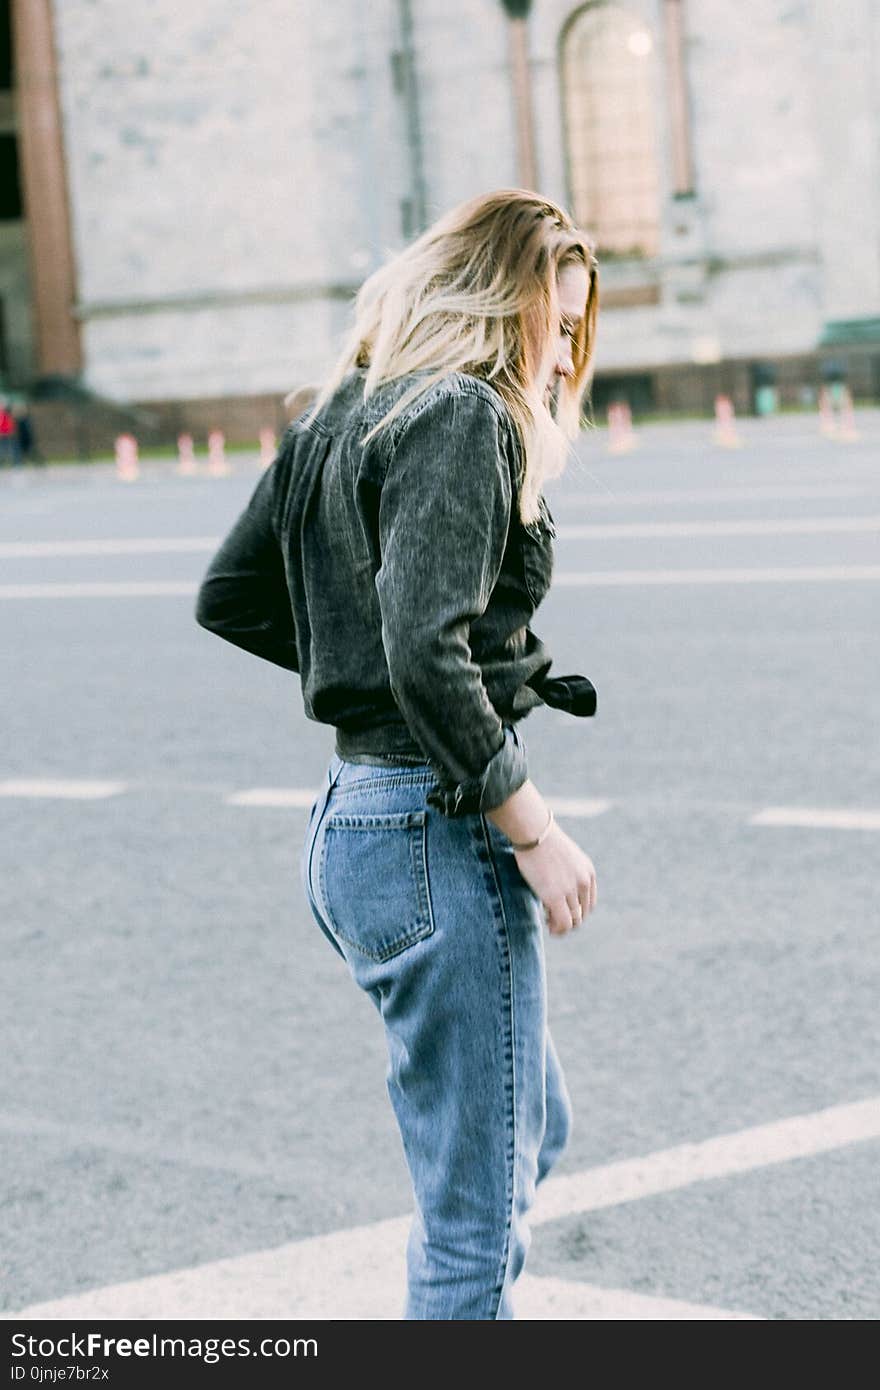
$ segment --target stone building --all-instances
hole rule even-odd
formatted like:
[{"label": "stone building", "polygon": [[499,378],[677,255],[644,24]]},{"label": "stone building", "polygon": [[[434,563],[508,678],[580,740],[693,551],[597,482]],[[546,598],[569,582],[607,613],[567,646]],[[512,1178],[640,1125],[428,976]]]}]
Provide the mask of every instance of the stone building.
[{"label": "stone building", "polygon": [[722,388],[748,409],[760,382],[775,379],[783,400],[797,401],[826,375],[843,372],[862,399],[880,396],[880,6],[870,0],[543,0],[259,0],[146,0],[3,0],[0,20],[0,373],[7,388],[74,379],[102,397],[147,405],[170,427],[216,423],[244,436],[280,414],[280,396],[295,383],[318,380],[335,353],[356,286],[369,271],[445,208],[483,189],[525,183],[568,205],[597,238],[603,300],[595,395],[626,392],[635,408],[703,409]]}]

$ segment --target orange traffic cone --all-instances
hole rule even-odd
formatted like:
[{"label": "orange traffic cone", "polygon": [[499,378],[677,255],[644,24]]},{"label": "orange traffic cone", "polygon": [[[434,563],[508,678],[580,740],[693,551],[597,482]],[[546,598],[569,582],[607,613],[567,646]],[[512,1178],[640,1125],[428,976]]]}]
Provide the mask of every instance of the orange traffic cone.
[{"label": "orange traffic cone", "polygon": [[275,457],[277,445],[275,431],[268,427],[260,430],[259,436],[260,450],[260,464],[264,469],[270,465]]},{"label": "orange traffic cone", "polygon": [[835,437],[837,430],[835,416],[830,394],[826,386],[820,388],[818,401],[819,405],[820,429],[821,433],[827,437]]},{"label": "orange traffic cone", "polygon": [[635,437],[632,425],[631,409],[627,401],[621,400],[609,404],[608,411],[609,442],[608,447],[610,453],[615,454],[625,453],[635,447]]},{"label": "orange traffic cone", "polygon": [[225,453],[225,436],[221,430],[215,429],[208,434],[208,473],[215,476],[226,475],[232,471],[227,461]]},{"label": "orange traffic cone", "polygon": [[715,397],[715,417],[716,421],[714,435],[715,442],[722,447],[733,448],[741,447],[742,441],[736,427],[734,406],[730,396],[720,394]]},{"label": "orange traffic cone", "polygon": [[130,434],[120,434],[115,441],[115,456],[117,477],[123,481],[133,481],[139,477],[138,447],[136,438]]},{"label": "orange traffic cone", "polygon": [[843,387],[840,417],[839,437],[846,442],[855,442],[860,438],[856,426],[852,394],[848,387]]},{"label": "orange traffic cone", "polygon": [[197,472],[197,464],[195,456],[193,437],[188,433],[181,433],[178,437],[178,464],[177,471],[181,474],[193,474]]}]

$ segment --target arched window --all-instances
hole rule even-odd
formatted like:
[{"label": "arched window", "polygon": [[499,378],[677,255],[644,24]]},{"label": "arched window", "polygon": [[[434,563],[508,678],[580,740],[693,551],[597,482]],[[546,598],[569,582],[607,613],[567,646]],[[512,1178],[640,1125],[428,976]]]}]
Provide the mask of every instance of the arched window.
[{"label": "arched window", "polygon": [[572,209],[577,221],[596,236],[598,252],[620,256],[655,256],[659,248],[659,168],[656,125],[655,40],[645,23],[621,6],[611,3],[591,3],[575,14],[562,34],[561,72],[570,177]]}]

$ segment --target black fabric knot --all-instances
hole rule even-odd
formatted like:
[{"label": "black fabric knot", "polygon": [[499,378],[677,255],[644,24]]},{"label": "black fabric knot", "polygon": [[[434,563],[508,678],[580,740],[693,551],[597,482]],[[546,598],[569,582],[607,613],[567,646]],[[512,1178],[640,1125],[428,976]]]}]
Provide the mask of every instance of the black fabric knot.
[{"label": "black fabric knot", "polygon": [[579,673],[549,678],[545,678],[532,686],[548,706],[560,709],[577,717],[588,717],[596,714],[597,704],[597,691],[589,679]]}]

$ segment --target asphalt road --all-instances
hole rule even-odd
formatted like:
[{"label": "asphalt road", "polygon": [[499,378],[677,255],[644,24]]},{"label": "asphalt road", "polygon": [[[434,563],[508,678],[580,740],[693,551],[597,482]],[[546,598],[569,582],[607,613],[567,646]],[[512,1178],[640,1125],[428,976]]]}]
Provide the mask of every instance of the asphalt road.
[{"label": "asphalt road", "polygon": [[[566,475],[547,490],[557,528],[555,584],[532,624],[555,654],[554,670],[585,672],[599,689],[599,716],[582,722],[543,708],[522,723],[533,778],[597,866],[600,903],[588,926],[547,946],[551,1024],[575,1105],[575,1132],[559,1174],[572,1176],[728,1135],[717,1172],[561,1214],[536,1226],[528,1270],[533,1279],[601,1289],[627,1293],[774,1319],[876,1319],[880,1313],[880,1126],[855,1135],[837,1109],[880,1098],[878,599],[880,574],[880,413],[863,413],[858,442],[822,438],[810,417],[744,424],[741,449],[720,449],[704,424],[645,429],[632,453],[610,457],[603,431],[587,437]],[[204,633],[192,619],[195,585],[258,478],[257,458],[239,458],[230,477],[179,476],[171,464],[144,464],[138,480],[122,483],[106,465],[0,472],[0,824],[4,1005],[1,1014],[2,1306],[8,1313],[407,1214],[409,1183],[384,1086],[384,1045],[376,1016],[314,924],[299,887],[298,857],[308,811],[302,806],[238,805],[225,798],[249,788],[317,789],[332,749],[332,732],[305,719],[297,678]],[[730,1166],[735,1135],[829,1110],[826,1144],[746,1137],[751,1159]],[[95,797],[79,781],[120,784]],[[112,592],[115,582],[146,584],[146,592]],[[93,545],[150,539],[158,548]]]}]

